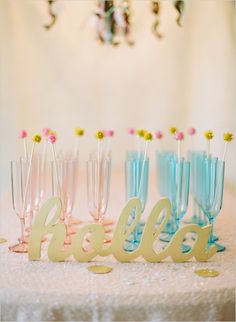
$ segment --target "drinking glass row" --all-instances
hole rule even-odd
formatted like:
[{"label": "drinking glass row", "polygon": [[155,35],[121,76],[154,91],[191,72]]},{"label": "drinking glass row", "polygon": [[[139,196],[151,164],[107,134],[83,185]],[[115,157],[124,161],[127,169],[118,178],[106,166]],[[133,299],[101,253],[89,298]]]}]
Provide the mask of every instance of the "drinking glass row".
[{"label": "drinking glass row", "polygon": [[[164,242],[169,242],[178,229],[181,222],[187,211],[189,198],[190,182],[194,207],[193,215],[190,221],[203,226],[209,222],[212,227],[208,245],[216,244],[218,251],[223,251],[225,247],[215,242],[219,238],[213,235],[213,228],[215,220],[222,206],[224,179],[224,170],[225,164],[217,158],[202,152],[189,152],[188,160],[180,159],[172,152],[156,152],[157,166],[157,187],[160,194],[169,198],[172,206],[171,216],[160,238]],[[11,162],[11,179],[13,207],[21,222],[21,235],[18,243],[9,249],[16,252],[28,252],[28,239],[32,226],[34,216],[45,199],[51,195],[60,197],[62,202],[62,212],[60,220],[67,225],[67,237],[64,244],[70,244],[72,235],[76,232],[75,225],[82,223],[79,219],[72,216],[78,182],[78,158],[65,158],[61,156],[56,162],[51,162],[50,176],[51,180],[51,192],[45,191],[48,187],[47,180],[47,169],[46,164],[41,155],[34,155],[31,168],[29,172],[29,160],[24,158]],[[89,212],[95,221],[104,224],[103,220],[106,212],[109,198],[111,163],[111,158],[110,154],[100,156],[95,153],[91,153],[87,162],[87,196]],[[143,212],[145,208],[148,194],[149,158],[141,153],[128,151],[126,155],[125,166],[125,186],[126,200],[135,197],[140,197]],[[133,251],[138,247],[145,222],[140,221],[132,234],[127,240],[124,248],[128,251]],[[182,252],[190,251],[190,245],[182,244]],[[135,219],[135,209],[130,216],[130,223]],[[109,243],[109,238],[103,241]]]},{"label": "drinking glass row", "polygon": [[[78,183],[78,175],[79,165],[78,158],[69,158],[61,157],[51,163],[50,175],[46,176],[48,171],[46,164],[41,155],[35,155],[32,160],[31,165],[29,160],[25,158],[21,158],[15,161],[11,161],[11,174],[12,202],[13,208],[21,223],[21,235],[18,239],[19,243],[8,248],[12,251],[20,253],[24,253],[28,252],[28,241],[32,226],[34,216],[44,201],[51,196],[56,196],[60,197],[62,205],[62,212],[59,220],[67,226],[67,236],[65,240],[65,244],[70,244],[72,236],[76,231],[75,226],[83,222],[77,218],[72,216],[76,195]],[[110,185],[111,157],[106,154],[99,156],[95,153],[91,153],[87,162],[87,186],[88,208],[91,215],[95,221],[104,224],[103,220],[107,209],[109,195]],[[48,176],[51,182],[48,186]]]},{"label": "drinking glass row", "polygon": [[[222,206],[224,182],[224,175],[225,163],[212,155],[208,155],[204,152],[192,151],[188,153],[188,159],[179,158],[172,151],[156,152],[157,168],[157,187],[161,196],[168,197],[171,203],[172,209],[171,216],[159,239],[164,242],[169,242],[178,229],[180,224],[188,209],[190,189],[193,201],[193,214],[191,219],[186,222],[193,223],[203,226],[210,222],[211,226],[211,234],[208,242],[208,246],[215,244],[218,252],[226,248],[222,245],[215,242],[219,238],[213,235],[213,229],[216,217],[219,213]],[[126,159],[126,199],[136,196],[139,197],[142,203],[142,209],[144,212],[148,193],[148,173],[149,161],[147,157],[145,160],[143,155],[139,155],[135,152],[128,152]],[[143,224],[141,221],[132,234],[128,239],[125,248],[131,251],[138,247],[143,229]],[[182,252],[187,252],[191,250],[190,245],[182,244]],[[133,211],[130,221],[134,219],[135,215],[135,211]]]}]

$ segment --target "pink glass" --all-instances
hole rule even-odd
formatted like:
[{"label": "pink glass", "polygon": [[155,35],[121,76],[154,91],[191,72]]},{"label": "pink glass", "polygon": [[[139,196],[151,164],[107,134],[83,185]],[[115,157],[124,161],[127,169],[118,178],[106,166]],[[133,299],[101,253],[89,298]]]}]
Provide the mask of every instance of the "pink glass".
[{"label": "pink glass", "polygon": [[[29,220],[28,228],[25,231],[30,232],[32,228],[32,225],[34,216],[39,209],[41,201],[41,187],[43,183],[42,181],[41,172],[41,156],[37,155],[35,155],[32,160],[31,169],[29,179],[28,192],[26,196],[26,219],[30,219]],[[29,160],[25,158],[21,158],[20,161],[21,161],[22,183],[23,190],[25,189],[27,177],[29,166]]]},{"label": "pink glass", "polygon": [[[76,232],[72,225],[73,221],[71,216],[73,210],[76,190],[77,186],[78,176],[78,158],[68,159],[61,158],[56,160],[56,164],[53,160],[52,165],[52,194],[61,198],[62,202],[62,208],[61,221],[67,225],[67,238],[65,242],[68,245],[71,241],[70,235]],[[59,178],[59,183],[57,182]]]},{"label": "pink glass", "polygon": [[[110,156],[103,157],[98,161],[97,155],[92,154],[87,162],[87,193],[88,205],[89,211],[95,221],[103,225],[103,220],[107,209],[109,197],[110,183],[110,177],[111,161]],[[104,243],[110,242],[110,237],[106,236]]]},{"label": "pink glass", "polygon": [[19,239],[19,243],[9,247],[9,250],[13,252],[20,253],[27,253],[28,251],[28,244],[25,237],[25,214],[22,213],[23,205],[23,196],[24,192],[23,190],[22,179],[21,162],[19,161],[11,161],[11,182],[12,202],[13,208],[17,216],[19,217],[21,225],[21,234]]}]

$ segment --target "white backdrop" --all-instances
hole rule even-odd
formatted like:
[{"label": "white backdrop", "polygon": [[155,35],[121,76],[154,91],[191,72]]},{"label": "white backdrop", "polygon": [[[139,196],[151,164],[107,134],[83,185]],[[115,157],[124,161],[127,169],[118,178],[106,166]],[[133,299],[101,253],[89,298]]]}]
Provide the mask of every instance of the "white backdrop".
[{"label": "white backdrop", "polygon": [[[213,151],[222,155],[223,149],[222,133],[226,130],[236,131],[235,53],[235,14],[233,1],[187,1],[184,28],[178,28],[175,23],[176,13],[170,1],[162,1],[161,30],[165,36],[160,42],[150,31],[153,20],[149,1],[133,1],[133,32],[136,43],[132,49],[124,43],[117,48],[100,45],[95,39],[95,32],[89,25],[91,12],[94,7],[94,1],[61,0],[63,9],[59,14],[58,22],[48,33],[42,26],[48,21],[46,0],[0,0],[0,60],[1,162],[1,191],[9,190],[9,160],[16,157],[20,152],[20,145],[16,132],[23,127],[32,133],[46,126],[54,128],[59,133],[59,147],[73,146],[73,129],[77,126],[85,127],[87,134],[81,144],[82,168],[89,152],[96,142],[91,135],[98,128],[114,128],[117,133],[114,143],[113,166],[122,166],[126,144],[126,128],[130,126],[147,128],[151,130],[160,129],[167,130],[172,124],[185,131],[188,126],[195,126],[198,130],[198,147],[204,147],[202,132],[209,128],[215,131],[215,138],[212,144]],[[235,177],[235,143],[232,143],[226,171],[227,181],[233,185]],[[157,142],[152,142],[152,152],[154,166],[154,152]],[[174,144],[170,139],[165,142]]]}]

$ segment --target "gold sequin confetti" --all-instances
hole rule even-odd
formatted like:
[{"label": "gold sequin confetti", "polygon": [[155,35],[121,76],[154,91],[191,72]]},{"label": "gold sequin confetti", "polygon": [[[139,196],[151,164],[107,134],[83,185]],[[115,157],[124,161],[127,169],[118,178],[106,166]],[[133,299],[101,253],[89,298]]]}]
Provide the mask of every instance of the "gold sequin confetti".
[{"label": "gold sequin confetti", "polygon": [[3,238],[0,238],[0,244],[3,243],[7,242],[7,239]]},{"label": "gold sequin confetti", "polygon": [[89,266],[87,269],[91,272],[97,274],[104,274],[108,273],[112,271],[112,267],[99,265],[92,265],[94,266]]},{"label": "gold sequin confetti", "polygon": [[205,277],[215,277],[221,274],[220,273],[220,272],[217,271],[213,269],[198,269],[194,271],[196,275],[197,274],[198,276]]}]

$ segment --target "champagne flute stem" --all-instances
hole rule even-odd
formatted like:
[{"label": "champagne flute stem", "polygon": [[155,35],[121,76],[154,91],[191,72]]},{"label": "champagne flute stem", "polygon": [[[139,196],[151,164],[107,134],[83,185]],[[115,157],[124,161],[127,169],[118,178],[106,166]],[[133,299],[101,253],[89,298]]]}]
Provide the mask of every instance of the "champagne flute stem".
[{"label": "champagne flute stem", "polygon": [[137,225],[134,229],[133,234],[133,240],[134,244],[136,242],[138,242],[138,223]]},{"label": "champagne flute stem", "polygon": [[194,207],[193,212],[193,221],[194,223],[199,222],[200,222],[200,219],[198,214],[197,205],[195,199],[193,201],[193,207],[194,205],[193,209]]},{"label": "champagne flute stem", "polygon": [[33,212],[31,209],[30,214],[30,219],[29,223],[30,227],[29,226],[30,229],[30,233],[32,230],[33,216]]},{"label": "champagne flute stem", "polygon": [[210,218],[212,219],[209,219],[209,220],[211,227],[209,241],[210,244],[214,244],[213,229],[214,223],[214,219]]},{"label": "champagne flute stem", "polygon": [[21,235],[20,240],[22,243],[26,242],[25,237],[25,219],[24,217],[20,217],[21,227]]},{"label": "champagne flute stem", "polygon": [[179,229],[180,224],[180,220],[181,219],[177,218],[176,218],[175,222],[176,220],[175,225],[175,231],[176,233]]},{"label": "champagne flute stem", "polygon": [[28,172],[27,171],[27,176],[25,188],[23,200],[22,212],[20,216],[21,220],[21,226],[22,226],[21,230],[22,236],[22,240],[25,240],[25,218],[26,204],[28,192],[30,176],[32,163],[33,155],[35,146],[35,142],[33,142],[30,156]]},{"label": "champagne flute stem", "polygon": [[103,224],[102,221],[102,216],[98,215],[98,223],[102,225]]},{"label": "champagne flute stem", "polygon": [[27,173],[26,183],[25,188],[23,200],[22,215],[23,216],[25,215],[26,201],[28,193],[29,182],[31,169],[32,164],[32,160],[35,146],[35,143],[33,143],[29,162],[29,167]]}]

